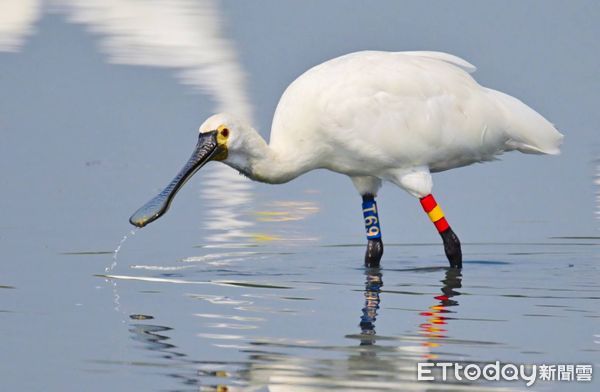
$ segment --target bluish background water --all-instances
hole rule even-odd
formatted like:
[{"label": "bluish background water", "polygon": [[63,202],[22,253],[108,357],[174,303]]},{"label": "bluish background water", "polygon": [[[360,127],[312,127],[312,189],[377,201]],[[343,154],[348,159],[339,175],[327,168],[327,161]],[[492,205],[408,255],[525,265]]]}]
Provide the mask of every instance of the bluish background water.
[{"label": "bluish background water", "polygon": [[[0,186],[2,190],[0,305],[2,341],[0,383],[5,390],[194,390],[222,385],[290,390],[293,386],[388,389],[432,387],[414,382],[414,363],[421,358],[479,361],[500,360],[526,363],[598,363],[598,277],[598,135],[598,5],[593,2],[506,2],[495,4],[472,2],[384,2],[376,7],[356,2],[164,2],[30,1],[0,3]],[[567,137],[560,157],[505,156],[502,162],[468,167],[434,176],[436,195],[463,242],[466,262],[452,316],[445,337],[433,338],[421,327],[446,283],[445,261],[439,239],[414,199],[391,186],[385,185],[379,199],[386,249],[381,275],[375,345],[359,324],[367,299],[378,294],[364,285],[369,275],[361,267],[364,243],[360,200],[349,180],[333,173],[313,172],[282,186],[251,184],[215,164],[207,166],[182,190],[168,215],[126,240],[110,274],[139,280],[98,278],[113,261],[112,252],[129,228],[126,218],[173,176],[193,148],[197,126],[211,113],[224,109],[247,113],[266,138],[278,97],[290,81],[312,65],[341,54],[360,49],[405,50],[441,50],[460,55],[480,68],[474,76],[483,84],[517,96],[549,118]],[[555,389],[587,385],[537,384],[537,388]],[[132,320],[131,314],[152,315],[152,320]]]}]

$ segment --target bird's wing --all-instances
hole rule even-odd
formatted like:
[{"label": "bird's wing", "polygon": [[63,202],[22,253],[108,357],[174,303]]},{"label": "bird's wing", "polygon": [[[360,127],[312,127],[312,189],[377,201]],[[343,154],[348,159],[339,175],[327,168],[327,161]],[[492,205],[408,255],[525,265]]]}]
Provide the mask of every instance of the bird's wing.
[{"label": "bird's wing", "polygon": [[415,56],[432,59],[443,61],[457,66],[465,71],[469,73],[473,73],[476,71],[476,67],[462,58],[444,52],[428,51],[409,51],[401,53],[408,55]]},{"label": "bird's wing", "polygon": [[[460,66],[461,59],[447,54],[434,52],[394,53],[389,54],[373,52],[350,58],[344,63],[316,75],[313,83],[318,89],[311,101],[315,103],[320,114],[318,128],[328,131],[320,134],[321,140],[327,140],[328,144],[347,151],[346,155],[360,158],[365,162],[381,162],[381,166],[430,166],[439,161],[450,162],[467,160],[469,162],[487,159],[496,152],[496,136],[500,135],[496,119],[491,120],[487,114],[492,109],[481,88],[464,69],[466,62]],[[481,153],[482,131],[487,126],[486,139],[493,139],[485,153]]]},{"label": "bird's wing", "polygon": [[[481,107],[489,103],[480,87],[463,68],[471,65],[449,54],[430,52],[385,52],[370,51],[350,54],[324,63],[306,72],[290,85],[280,100],[274,119],[271,145],[280,151],[300,156],[315,155],[317,148],[329,148],[319,155],[323,166],[345,172],[368,165],[380,167],[400,167],[429,166],[434,162],[455,160],[466,155],[470,161],[479,157],[478,147],[481,143],[486,109]],[[487,135],[495,135],[497,126],[488,123]]]}]

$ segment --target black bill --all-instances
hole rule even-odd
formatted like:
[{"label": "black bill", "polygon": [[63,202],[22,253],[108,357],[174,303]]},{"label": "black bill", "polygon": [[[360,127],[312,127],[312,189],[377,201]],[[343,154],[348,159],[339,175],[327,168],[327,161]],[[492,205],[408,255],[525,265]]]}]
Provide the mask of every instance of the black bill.
[{"label": "black bill", "polygon": [[212,132],[200,133],[196,148],[186,164],[164,190],[140,208],[131,216],[129,220],[132,225],[139,227],[143,227],[149,223],[157,219],[166,213],[174,197],[181,187],[206,163],[218,152],[218,144],[216,139],[217,131],[210,131]]}]

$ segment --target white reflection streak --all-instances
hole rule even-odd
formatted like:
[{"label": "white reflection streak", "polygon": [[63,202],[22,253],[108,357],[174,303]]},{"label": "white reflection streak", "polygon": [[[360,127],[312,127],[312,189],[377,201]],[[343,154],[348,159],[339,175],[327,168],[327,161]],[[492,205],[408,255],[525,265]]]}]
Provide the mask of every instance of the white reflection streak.
[{"label": "white reflection streak", "polygon": [[40,11],[40,5],[39,0],[0,0],[0,51],[15,52],[19,51],[28,36],[33,33],[35,23],[39,17]]},{"label": "white reflection streak", "polygon": [[205,177],[205,185],[200,192],[202,197],[212,207],[206,210],[207,217],[205,225],[209,233],[206,237],[207,242],[226,242],[230,243],[241,240],[248,240],[251,235],[246,230],[255,224],[242,218],[243,213],[238,207],[252,203],[252,185],[250,181],[235,171],[223,165],[212,165],[211,170]]},{"label": "white reflection streak", "polygon": [[[102,49],[108,56],[108,61],[112,63],[174,68],[181,82],[210,96],[216,104],[216,111],[228,112],[252,122],[252,110],[245,92],[245,75],[239,63],[237,54],[232,43],[222,36],[221,27],[224,23],[213,0],[194,1],[186,0],[148,0],[144,1],[124,0],[53,0],[60,10],[64,10],[72,21],[85,24],[94,32],[103,36]],[[211,234],[205,238],[210,242],[229,242],[252,237],[246,231],[253,223],[243,219],[240,207],[251,204],[252,198],[252,183],[225,165],[211,165],[211,171],[205,175],[201,195],[208,203],[208,216],[203,225]]]},{"label": "white reflection streak", "polygon": [[598,159],[596,165],[596,177],[594,181],[596,185],[596,219],[600,219],[600,159]]}]

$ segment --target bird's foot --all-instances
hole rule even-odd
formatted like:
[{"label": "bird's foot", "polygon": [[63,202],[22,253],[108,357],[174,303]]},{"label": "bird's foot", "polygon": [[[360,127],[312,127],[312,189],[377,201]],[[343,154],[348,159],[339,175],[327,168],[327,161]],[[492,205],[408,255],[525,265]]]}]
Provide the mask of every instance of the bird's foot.
[{"label": "bird's foot", "polygon": [[450,227],[448,229],[440,233],[443,240],[445,253],[449,261],[451,268],[462,269],[462,254],[460,242],[457,236]]},{"label": "bird's foot", "polygon": [[382,257],[383,253],[383,243],[380,237],[376,239],[369,239],[368,242],[366,251],[365,256],[365,266],[369,268],[376,268],[380,266],[380,261]]}]

